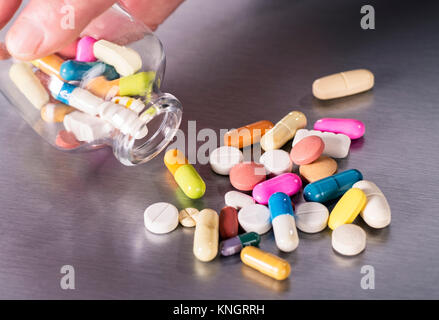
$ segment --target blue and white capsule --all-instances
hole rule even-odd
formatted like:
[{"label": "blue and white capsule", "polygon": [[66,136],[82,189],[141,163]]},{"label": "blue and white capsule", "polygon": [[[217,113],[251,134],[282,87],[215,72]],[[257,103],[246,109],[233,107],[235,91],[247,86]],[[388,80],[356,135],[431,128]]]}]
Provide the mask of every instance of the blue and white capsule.
[{"label": "blue and white capsule", "polygon": [[87,78],[94,78],[100,76],[104,76],[108,80],[114,80],[120,77],[120,76],[116,71],[114,67],[103,62],[84,62],[72,60],[69,60],[62,63],[60,70],[60,75],[64,80],[69,81],[80,81]]},{"label": "blue and white capsule", "polygon": [[279,250],[286,252],[290,252],[295,250],[299,243],[298,233],[296,227],[293,208],[290,197],[286,194],[281,192],[276,192],[269,199],[268,204],[270,211],[273,230],[276,244]]}]

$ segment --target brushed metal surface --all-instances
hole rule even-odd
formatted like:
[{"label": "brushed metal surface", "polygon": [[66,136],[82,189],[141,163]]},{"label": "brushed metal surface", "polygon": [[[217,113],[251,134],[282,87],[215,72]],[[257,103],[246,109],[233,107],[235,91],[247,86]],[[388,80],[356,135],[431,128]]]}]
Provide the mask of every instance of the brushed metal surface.
[{"label": "brushed metal surface", "polygon": [[[438,129],[439,113],[439,35],[438,2],[369,1],[376,9],[376,30],[363,31],[360,27],[362,1],[225,0],[221,1],[192,0],[187,2],[157,31],[167,51],[168,62],[165,89],[180,98],[185,108],[182,129],[187,130],[187,121],[196,120],[197,130],[231,128],[263,119],[276,121],[292,109],[304,111],[311,124],[320,117],[351,117],[363,120],[366,125],[366,137],[353,143],[349,157],[339,162],[339,170],[358,168],[386,193],[393,214],[391,227],[381,230],[373,230],[360,221],[367,233],[367,248],[362,254],[347,259],[332,251],[329,230],[316,234],[300,234],[300,245],[294,253],[282,254],[276,249],[272,233],[263,236],[261,247],[288,260],[293,267],[289,281],[277,282],[242,266],[238,257],[218,258],[208,264],[197,261],[192,254],[193,230],[180,228],[168,235],[152,235],[143,227],[143,211],[149,204],[159,201],[169,201],[179,206],[211,207],[219,211],[224,204],[223,194],[232,189],[227,178],[214,174],[208,165],[195,165],[207,183],[207,194],[202,200],[189,201],[180,193],[159,157],[140,167],[125,167],[117,162],[109,149],[80,154],[61,153],[46,144],[1,97],[0,116],[0,298],[57,298],[65,299],[112,298],[189,299],[194,298],[267,299],[348,298],[361,299],[404,298],[439,298],[439,200]],[[311,96],[311,82],[322,75],[362,67],[372,70],[377,78],[375,88],[370,92],[329,102],[319,102]],[[71,264],[76,270],[76,290],[60,289],[60,267]],[[360,285],[362,265],[372,265],[375,269],[375,290],[363,290]]]}]

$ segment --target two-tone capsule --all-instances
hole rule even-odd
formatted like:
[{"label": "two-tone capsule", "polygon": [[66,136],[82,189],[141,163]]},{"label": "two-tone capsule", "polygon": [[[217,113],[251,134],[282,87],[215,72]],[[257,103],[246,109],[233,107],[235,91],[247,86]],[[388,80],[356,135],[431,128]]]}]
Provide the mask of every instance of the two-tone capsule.
[{"label": "two-tone capsule", "polygon": [[286,194],[281,192],[276,192],[269,199],[268,204],[270,211],[273,230],[277,247],[282,251],[286,252],[290,252],[296,249],[299,243],[299,239],[296,227],[292,205],[290,197]]},{"label": "two-tone capsule", "polygon": [[314,182],[309,184],[305,187],[303,191],[304,197],[306,201],[318,202],[323,203],[337,198],[342,196],[345,192],[351,188],[354,183],[363,179],[361,172],[355,169],[344,171],[334,175]]},{"label": "two-tone capsule", "polygon": [[80,81],[86,78],[94,78],[100,76],[104,76],[108,80],[112,80],[116,79],[120,77],[116,71],[113,66],[106,64],[102,62],[82,62],[73,60],[70,60],[63,62],[60,68],[60,75],[64,80],[69,81]]},{"label": "two-tone capsule", "polygon": [[166,166],[173,176],[178,185],[181,189],[189,198],[193,199],[197,199],[202,197],[206,191],[206,187],[205,183],[193,166],[189,163],[187,159],[181,151],[177,149],[172,149],[167,151],[164,157],[164,162]]},{"label": "two-tone capsule", "polygon": [[228,256],[236,254],[240,252],[244,247],[249,246],[258,246],[260,242],[260,235],[255,232],[248,232],[223,241],[220,244],[220,251],[223,256]]}]

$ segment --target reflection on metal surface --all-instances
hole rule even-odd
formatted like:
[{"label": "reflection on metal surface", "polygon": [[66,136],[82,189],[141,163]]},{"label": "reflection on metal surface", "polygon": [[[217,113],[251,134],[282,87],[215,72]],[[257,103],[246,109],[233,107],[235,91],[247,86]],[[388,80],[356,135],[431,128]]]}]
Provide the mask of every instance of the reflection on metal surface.
[{"label": "reflection on metal surface", "polygon": [[268,289],[277,292],[282,292],[287,291],[290,287],[290,278],[281,281],[273,279],[263,274],[258,271],[247,266],[243,264],[241,266],[241,274],[247,279],[266,289]]}]

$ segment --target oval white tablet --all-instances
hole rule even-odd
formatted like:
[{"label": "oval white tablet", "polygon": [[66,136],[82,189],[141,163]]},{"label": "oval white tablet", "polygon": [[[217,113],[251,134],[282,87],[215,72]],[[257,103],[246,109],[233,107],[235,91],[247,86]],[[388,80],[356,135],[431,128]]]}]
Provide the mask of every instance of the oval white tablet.
[{"label": "oval white tablet", "polygon": [[296,223],[297,228],[303,232],[310,233],[316,233],[321,231],[325,229],[327,225],[329,216],[329,212],[326,206],[320,203],[316,202],[306,202],[296,205],[295,215]]},{"label": "oval white tablet", "polygon": [[283,150],[279,149],[269,150],[264,153],[260,158],[259,163],[263,164],[268,174],[279,175],[285,173],[291,172],[293,165],[289,153]]},{"label": "oval white tablet", "polygon": [[160,234],[168,233],[172,231],[178,226],[179,220],[179,214],[177,208],[171,204],[163,202],[151,204],[145,211],[144,214],[144,222],[145,226],[149,231],[153,233]]},{"label": "oval white tablet", "polygon": [[374,182],[363,180],[354,184],[352,188],[358,188],[362,190],[366,194],[367,200],[366,205],[360,214],[363,219],[370,227],[377,228],[383,228],[389,225],[391,221],[391,210],[386,198],[382,192]]},{"label": "oval white tablet", "polygon": [[209,157],[209,162],[211,166],[213,171],[219,174],[224,175],[228,175],[232,167],[239,163],[243,161],[244,157],[242,152],[238,148],[227,146],[222,146],[212,151]]},{"label": "oval white tablet", "polygon": [[242,228],[247,232],[255,232],[261,235],[267,232],[271,229],[270,212],[266,206],[258,204],[252,204],[244,207],[239,211],[238,216],[238,220]]},{"label": "oval white tablet", "polygon": [[248,205],[251,205],[255,203],[255,201],[252,196],[243,193],[238,191],[230,191],[225,194],[225,204],[228,206],[234,207],[236,209],[240,209]]},{"label": "oval white tablet", "polygon": [[330,132],[325,132],[314,130],[301,129],[297,131],[292,144],[293,147],[301,140],[306,137],[314,135],[320,137],[323,141],[325,145],[324,150],[322,154],[333,158],[344,158],[348,155],[351,143],[351,139],[347,135],[341,134],[337,134]]},{"label": "oval white tablet", "polygon": [[352,224],[345,224],[336,228],[332,233],[332,246],[334,250],[343,255],[352,256],[358,254],[364,250],[366,246],[366,234],[364,230],[360,227],[356,225]]}]

